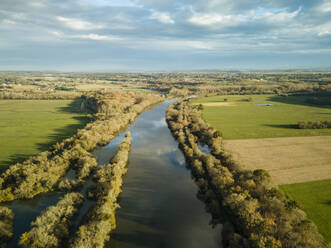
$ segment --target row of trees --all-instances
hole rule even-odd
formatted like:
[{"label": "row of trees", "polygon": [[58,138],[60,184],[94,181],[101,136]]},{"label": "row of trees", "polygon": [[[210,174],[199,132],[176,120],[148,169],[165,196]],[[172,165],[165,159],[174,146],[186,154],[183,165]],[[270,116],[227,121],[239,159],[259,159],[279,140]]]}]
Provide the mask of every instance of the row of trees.
[{"label": "row of trees", "polygon": [[117,203],[117,198],[121,191],[122,184],[123,180],[122,179],[127,170],[127,165],[129,158],[129,153],[131,145],[131,136],[129,131],[120,145],[116,154],[110,162],[110,164],[99,167],[94,175],[94,180],[96,181],[96,185],[91,195],[96,202],[87,215],[84,223],[80,226],[78,231],[71,241],[69,246],[73,248],[79,248],[83,247],[88,248],[95,248],[104,247],[105,242],[109,240],[109,233],[116,228],[115,213],[116,209],[120,206]]},{"label": "row of trees", "polygon": [[32,227],[30,231],[23,234],[22,235],[19,243],[25,247],[34,248],[38,248],[42,247],[45,248],[60,247],[64,244],[63,241],[69,237],[70,233],[70,229],[72,221],[80,206],[83,202],[83,196],[78,193],[68,193],[54,206],[47,208],[43,214],[36,218],[36,219],[31,225]]},{"label": "row of trees", "polygon": [[[224,149],[222,145],[222,140],[218,131],[203,121],[200,112],[190,104],[189,100],[184,100],[170,106],[167,112],[167,122],[171,130],[186,158],[199,187],[203,199],[207,204],[209,210],[213,215],[214,224],[220,223],[224,224],[223,233],[223,239],[224,247],[256,247],[261,248],[300,247],[304,248],[311,247],[325,247],[322,236],[318,232],[316,226],[306,218],[306,214],[301,210],[295,202],[289,199],[271,182],[269,174],[263,170],[246,170],[236,163]],[[202,153],[197,144],[199,142],[208,144],[211,154]]]},{"label": "row of trees", "polygon": [[331,128],[331,121],[310,121],[306,122],[299,122],[298,124],[298,128],[301,129],[322,129]]},{"label": "row of trees", "polygon": [[[135,93],[117,92],[106,94],[96,94],[85,97],[87,107],[91,109],[96,109],[101,112],[96,113],[95,121],[86,125],[84,129],[78,130],[75,135],[62,141],[61,143],[56,144],[48,150],[30,158],[24,162],[15,164],[5,171],[0,177],[0,202],[9,201],[16,199],[24,199],[31,198],[40,193],[51,191],[57,188],[58,182],[67,172],[69,168],[77,169],[78,173],[78,180],[82,181],[97,164],[95,158],[91,153],[97,146],[106,144],[112,139],[124,128],[130,123],[134,121],[136,117],[146,109],[152,105],[162,101],[162,98],[158,96]],[[91,102],[96,105],[90,106]]]},{"label": "row of trees", "polygon": [[82,93],[71,91],[72,92],[54,91],[32,91],[34,90],[24,91],[4,90],[5,91],[0,91],[0,99],[3,100],[69,100],[74,99],[80,96],[81,94]]}]

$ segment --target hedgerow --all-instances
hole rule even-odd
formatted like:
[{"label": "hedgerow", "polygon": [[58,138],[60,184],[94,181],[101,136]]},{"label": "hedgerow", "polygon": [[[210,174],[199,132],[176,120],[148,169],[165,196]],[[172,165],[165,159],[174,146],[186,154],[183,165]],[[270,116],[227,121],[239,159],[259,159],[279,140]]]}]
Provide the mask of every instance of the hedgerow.
[{"label": "hedgerow", "polygon": [[331,128],[331,121],[310,121],[306,122],[299,122],[298,124],[298,128],[301,129],[322,129]]}]

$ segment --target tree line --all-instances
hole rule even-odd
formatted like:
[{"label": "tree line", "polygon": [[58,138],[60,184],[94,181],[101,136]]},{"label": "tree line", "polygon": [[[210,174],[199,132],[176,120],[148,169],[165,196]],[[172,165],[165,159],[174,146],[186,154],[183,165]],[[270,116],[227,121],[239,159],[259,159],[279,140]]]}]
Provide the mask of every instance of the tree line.
[{"label": "tree line", "polygon": [[127,165],[129,158],[129,153],[131,145],[131,135],[129,131],[119,147],[115,156],[113,157],[108,165],[100,166],[93,175],[96,184],[92,191],[89,194],[92,199],[96,201],[95,205],[90,209],[84,221],[77,232],[69,242],[69,247],[74,248],[78,248],[82,247],[89,248],[99,248],[104,247],[105,243],[110,239],[109,235],[112,230],[116,228],[115,211],[119,206],[117,202],[118,195],[120,194],[123,181],[123,177],[127,171]]},{"label": "tree line", "polygon": [[[180,148],[183,152],[194,177],[200,189],[200,195],[206,203],[208,209],[212,214],[214,224],[223,223],[222,239],[224,247],[270,248],[293,247],[311,248],[320,247],[325,247],[323,237],[319,234],[315,225],[307,219],[306,215],[296,202],[290,199],[272,183],[270,176],[265,170],[245,170],[233,160],[230,154],[223,149],[221,134],[215,128],[204,122],[198,109],[192,105],[189,100],[182,100],[168,107],[167,114],[167,121],[174,137],[178,140]],[[200,152],[197,142],[208,144],[211,154]]]},{"label": "tree line", "polygon": [[322,129],[331,128],[331,121],[309,121],[305,122],[299,122],[297,126],[298,126],[299,129]]},{"label": "tree line", "polygon": [[11,91],[5,90],[7,91],[0,91],[0,100],[71,100],[75,99],[81,95],[81,93],[72,91],[71,92],[55,91],[36,91],[32,90],[26,91],[28,90],[22,91],[17,91],[9,90]]}]

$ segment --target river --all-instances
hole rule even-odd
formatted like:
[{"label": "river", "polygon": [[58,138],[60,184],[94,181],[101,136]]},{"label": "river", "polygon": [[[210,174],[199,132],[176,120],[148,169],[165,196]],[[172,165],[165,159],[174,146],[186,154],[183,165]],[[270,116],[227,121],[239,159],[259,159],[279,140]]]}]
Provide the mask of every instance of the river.
[{"label": "river", "polygon": [[[127,174],[124,179],[123,190],[118,201],[121,208],[116,212],[117,228],[111,234],[111,240],[106,247],[118,248],[161,247],[178,248],[187,247],[193,248],[209,247],[207,248],[221,247],[221,227],[217,225],[214,229],[209,223],[212,217],[205,210],[205,205],[197,197],[198,188],[191,177],[190,172],[186,167],[184,157],[166,124],[165,115],[166,110],[171,101],[167,101],[145,112],[137,118],[136,122],[127,129],[131,131],[132,143]],[[8,205],[15,211],[15,243],[22,232],[28,230],[28,224],[44,209],[49,205],[55,204],[61,194],[53,194],[49,197],[45,196],[28,201],[16,201]],[[113,155],[124,136],[124,132],[106,146],[99,149],[94,152],[99,164],[107,164]]]}]

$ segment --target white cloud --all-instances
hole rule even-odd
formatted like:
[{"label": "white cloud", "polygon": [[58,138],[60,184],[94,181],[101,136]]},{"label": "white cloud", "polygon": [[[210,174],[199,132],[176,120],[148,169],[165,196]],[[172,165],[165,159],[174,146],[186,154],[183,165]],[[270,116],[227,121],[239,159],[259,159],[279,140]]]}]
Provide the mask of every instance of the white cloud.
[{"label": "white cloud", "polygon": [[91,34],[76,35],[72,37],[76,38],[85,39],[100,41],[118,41],[123,40],[123,38],[115,36],[105,35],[100,35],[91,33]]},{"label": "white cloud", "polygon": [[17,22],[7,19],[5,19],[1,22],[4,24],[11,25],[15,25],[16,23]]},{"label": "white cloud", "polygon": [[207,14],[194,13],[193,16],[188,19],[189,22],[196,25],[204,26],[208,26],[217,24],[221,24],[224,26],[234,26],[246,21],[248,19],[244,16],[240,15],[229,15],[211,14],[205,13]]},{"label": "white cloud", "polygon": [[291,20],[297,16],[300,13],[301,9],[300,7],[298,10],[291,12],[284,11],[276,13],[272,12],[266,12],[260,15],[256,15],[252,18],[255,20],[261,20],[276,24],[280,22],[286,22]]},{"label": "white cloud", "polygon": [[102,25],[94,24],[90,22],[84,20],[73,18],[68,18],[60,16],[57,16],[56,18],[59,22],[63,23],[66,27],[76,30],[90,30],[103,28],[103,26]]},{"label": "white cloud", "polygon": [[317,26],[316,29],[319,36],[321,36],[330,35],[331,33],[331,22],[330,22],[328,23],[327,23]]},{"label": "white cloud", "polygon": [[63,33],[58,31],[50,30],[52,31],[48,31],[49,33],[53,35],[58,37],[62,37],[63,35]]},{"label": "white cloud", "polygon": [[4,11],[0,10],[0,13],[4,14],[4,15],[8,17],[6,18],[17,20],[27,20],[27,18],[26,14],[19,12]]},{"label": "white cloud", "polygon": [[259,21],[273,23],[275,24],[284,22],[289,21],[296,17],[300,13],[301,9],[300,7],[298,10],[291,12],[283,11],[285,10],[279,12],[265,11],[261,14],[256,11],[251,11],[246,15],[224,15],[213,13],[197,13],[193,11],[193,15],[187,20],[192,24],[200,26],[204,26],[221,25],[225,27],[235,26],[252,21]]},{"label": "white cloud", "polygon": [[87,5],[102,6],[106,6],[123,7],[134,7],[138,6],[131,1],[129,0],[82,0],[84,1],[80,1],[79,4]]},{"label": "white cloud", "polygon": [[164,39],[160,38],[158,39],[146,39],[136,40],[133,42],[128,43],[127,46],[131,48],[136,49],[146,48],[146,44],[149,44],[148,48],[150,49],[157,50],[164,50],[165,48],[170,51],[186,50],[191,51],[212,50],[221,42],[217,42],[217,44],[210,40],[198,40],[176,39]]},{"label": "white cloud", "polygon": [[39,8],[43,8],[47,6],[45,2],[38,0],[40,1],[29,1],[28,4],[32,7]]},{"label": "white cloud", "polygon": [[175,22],[170,16],[168,13],[160,12],[156,11],[152,11],[152,13],[150,17],[148,18],[158,20],[160,22],[166,24],[174,24]]},{"label": "white cloud", "polygon": [[331,12],[331,2],[329,0],[325,0],[324,3],[323,3],[317,7],[317,10],[321,12]]},{"label": "white cloud", "polygon": [[203,41],[189,41],[185,43],[187,44],[186,45],[191,48],[195,49],[206,50],[211,50],[215,47],[214,46],[211,42]]}]

